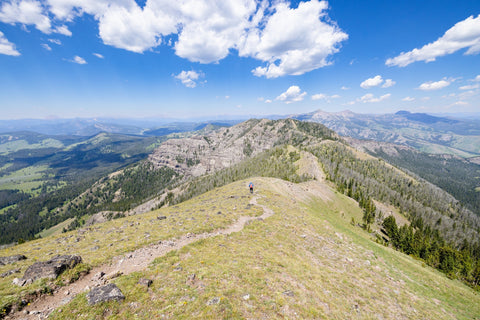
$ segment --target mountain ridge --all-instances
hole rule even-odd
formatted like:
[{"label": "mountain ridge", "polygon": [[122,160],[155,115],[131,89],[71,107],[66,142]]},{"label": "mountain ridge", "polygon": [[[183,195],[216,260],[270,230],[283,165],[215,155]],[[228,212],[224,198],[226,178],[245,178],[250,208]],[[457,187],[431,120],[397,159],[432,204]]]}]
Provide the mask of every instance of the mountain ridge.
[{"label": "mountain ridge", "polygon": [[350,111],[331,113],[319,110],[307,114],[292,115],[292,118],[301,120],[321,123],[343,136],[348,136],[358,139],[381,141],[410,146],[421,151],[438,154],[442,153],[459,155],[466,158],[480,156],[480,120],[453,119],[433,116],[427,114],[404,112],[393,114],[357,114]]}]

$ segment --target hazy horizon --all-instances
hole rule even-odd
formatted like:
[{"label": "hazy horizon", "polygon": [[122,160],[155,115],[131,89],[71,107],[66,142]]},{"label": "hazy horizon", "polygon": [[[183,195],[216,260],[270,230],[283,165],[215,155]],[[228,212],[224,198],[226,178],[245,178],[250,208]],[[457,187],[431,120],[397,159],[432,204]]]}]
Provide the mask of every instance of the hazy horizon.
[{"label": "hazy horizon", "polygon": [[134,118],[201,118],[222,115],[233,117],[261,115],[306,113],[319,109],[332,113],[348,109],[356,113],[393,113],[399,110],[429,113],[471,113],[480,110],[480,70],[471,67],[480,64],[480,1],[469,0],[453,2],[445,0],[433,1],[323,1],[223,0],[170,1],[158,0],[126,0],[121,2],[112,0],[5,0],[0,3],[0,102],[2,117],[10,119],[37,118],[102,118],[109,117]]}]

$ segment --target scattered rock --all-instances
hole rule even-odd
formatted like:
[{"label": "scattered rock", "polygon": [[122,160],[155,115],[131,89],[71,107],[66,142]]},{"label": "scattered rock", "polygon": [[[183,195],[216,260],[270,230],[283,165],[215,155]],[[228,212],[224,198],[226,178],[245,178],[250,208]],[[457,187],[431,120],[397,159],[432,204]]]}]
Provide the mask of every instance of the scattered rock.
[{"label": "scattered rock", "polygon": [[283,294],[288,296],[292,297],[294,296],[294,292],[291,290],[287,290],[283,292]]},{"label": "scattered rock", "polygon": [[157,219],[160,220],[164,220],[168,217],[164,216],[157,216]]},{"label": "scattered rock", "polygon": [[27,259],[26,256],[22,255],[12,255],[14,256],[0,257],[0,265],[3,265],[12,264],[19,261]]},{"label": "scattered rock", "polygon": [[99,249],[101,247],[97,246],[95,246],[91,248],[91,251],[95,251]]},{"label": "scattered rock", "polygon": [[207,305],[212,305],[219,304],[220,302],[220,297],[215,297],[211,299],[207,302]]},{"label": "scattered rock", "polygon": [[187,277],[186,284],[189,285],[193,285],[195,283],[196,275],[197,274],[191,274]]},{"label": "scattered rock", "polygon": [[242,297],[244,301],[245,300],[249,300],[250,296],[251,295],[247,294]]},{"label": "scattered rock", "polygon": [[124,274],[122,273],[124,272],[119,271],[115,272],[107,276],[106,275],[106,280],[111,280],[120,276]]},{"label": "scattered rock", "polygon": [[160,245],[167,246],[165,247],[171,246],[171,247],[175,246],[176,243],[174,241],[168,240],[166,241],[159,241],[158,244]]},{"label": "scattered rock", "polygon": [[125,299],[125,297],[121,291],[116,285],[111,283],[104,286],[93,288],[87,295],[88,305],[94,305],[99,303],[113,300],[120,301]]},{"label": "scattered rock", "polygon": [[92,277],[92,281],[97,281],[102,280],[105,274],[103,271],[101,271],[97,273]]},{"label": "scattered rock", "polygon": [[103,223],[110,220],[117,218],[122,216],[124,214],[122,212],[112,211],[103,211],[95,214],[90,217],[85,223],[85,227],[91,226],[95,224]]},{"label": "scattered rock", "polygon": [[4,278],[10,275],[15,273],[19,273],[20,271],[20,269],[18,268],[14,269],[8,271],[1,274],[0,275],[1,278]]},{"label": "scattered rock", "polygon": [[150,287],[153,282],[151,279],[141,278],[140,278],[138,282],[138,284],[143,285],[147,287]]},{"label": "scattered rock", "polygon": [[64,271],[73,267],[82,261],[82,259],[80,256],[70,255],[64,255],[62,256],[55,256],[50,260],[42,262],[37,262],[27,268],[23,277],[24,278],[20,279],[25,281],[22,285],[28,284],[38,279],[44,278],[55,279]]},{"label": "scattered rock", "polygon": [[20,286],[24,286],[26,282],[26,280],[19,278],[14,278],[12,282],[15,285]]}]

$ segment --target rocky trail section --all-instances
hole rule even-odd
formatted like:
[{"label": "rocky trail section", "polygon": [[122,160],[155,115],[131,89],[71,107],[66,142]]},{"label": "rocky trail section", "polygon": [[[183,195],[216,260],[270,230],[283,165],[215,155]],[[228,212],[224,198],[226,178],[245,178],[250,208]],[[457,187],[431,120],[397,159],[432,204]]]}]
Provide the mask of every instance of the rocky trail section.
[{"label": "rocky trail section", "polygon": [[226,228],[207,233],[197,234],[188,233],[178,238],[160,242],[156,244],[141,248],[129,253],[113,258],[111,263],[107,265],[102,265],[94,268],[86,275],[74,283],[67,285],[56,290],[50,295],[44,295],[32,302],[21,311],[9,315],[4,319],[47,319],[50,313],[71,301],[76,295],[104,285],[108,283],[112,280],[120,276],[143,270],[155,259],[164,255],[171,251],[180,249],[185,246],[200,240],[241,231],[247,224],[254,220],[258,220],[263,221],[274,214],[273,210],[264,205],[258,204],[256,199],[260,196],[255,196],[250,200],[249,204],[261,207],[263,210],[263,215],[255,217],[242,216],[233,224]]}]

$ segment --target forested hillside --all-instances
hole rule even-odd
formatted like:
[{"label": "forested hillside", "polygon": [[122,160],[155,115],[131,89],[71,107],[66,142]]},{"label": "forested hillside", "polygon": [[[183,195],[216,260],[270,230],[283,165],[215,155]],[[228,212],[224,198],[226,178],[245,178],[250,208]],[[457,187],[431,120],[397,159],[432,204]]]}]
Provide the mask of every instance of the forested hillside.
[{"label": "forested hillside", "polygon": [[[164,138],[151,137],[147,138],[102,133],[92,137],[84,138],[68,136],[47,136],[33,133],[22,132],[1,135],[3,152],[0,156],[0,188],[2,197],[0,199],[0,243],[4,244],[20,240],[34,239],[37,233],[76,215],[78,210],[62,210],[63,206],[69,203],[91,187],[95,181],[112,172],[146,158],[156,145],[160,143]],[[82,211],[81,215],[88,214]]]},{"label": "forested hillside", "polygon": [[449,193],[463,204],[467,208],[480,216],[480,165],[467,159],[457,157],[448,155],[436,155],[428,154],[405,148],[394,147],[397,152],[386,152],[381,147],[368,152],[374,156],[379,157],[396,166],[403,168],[424,179],[438,186]]}]

